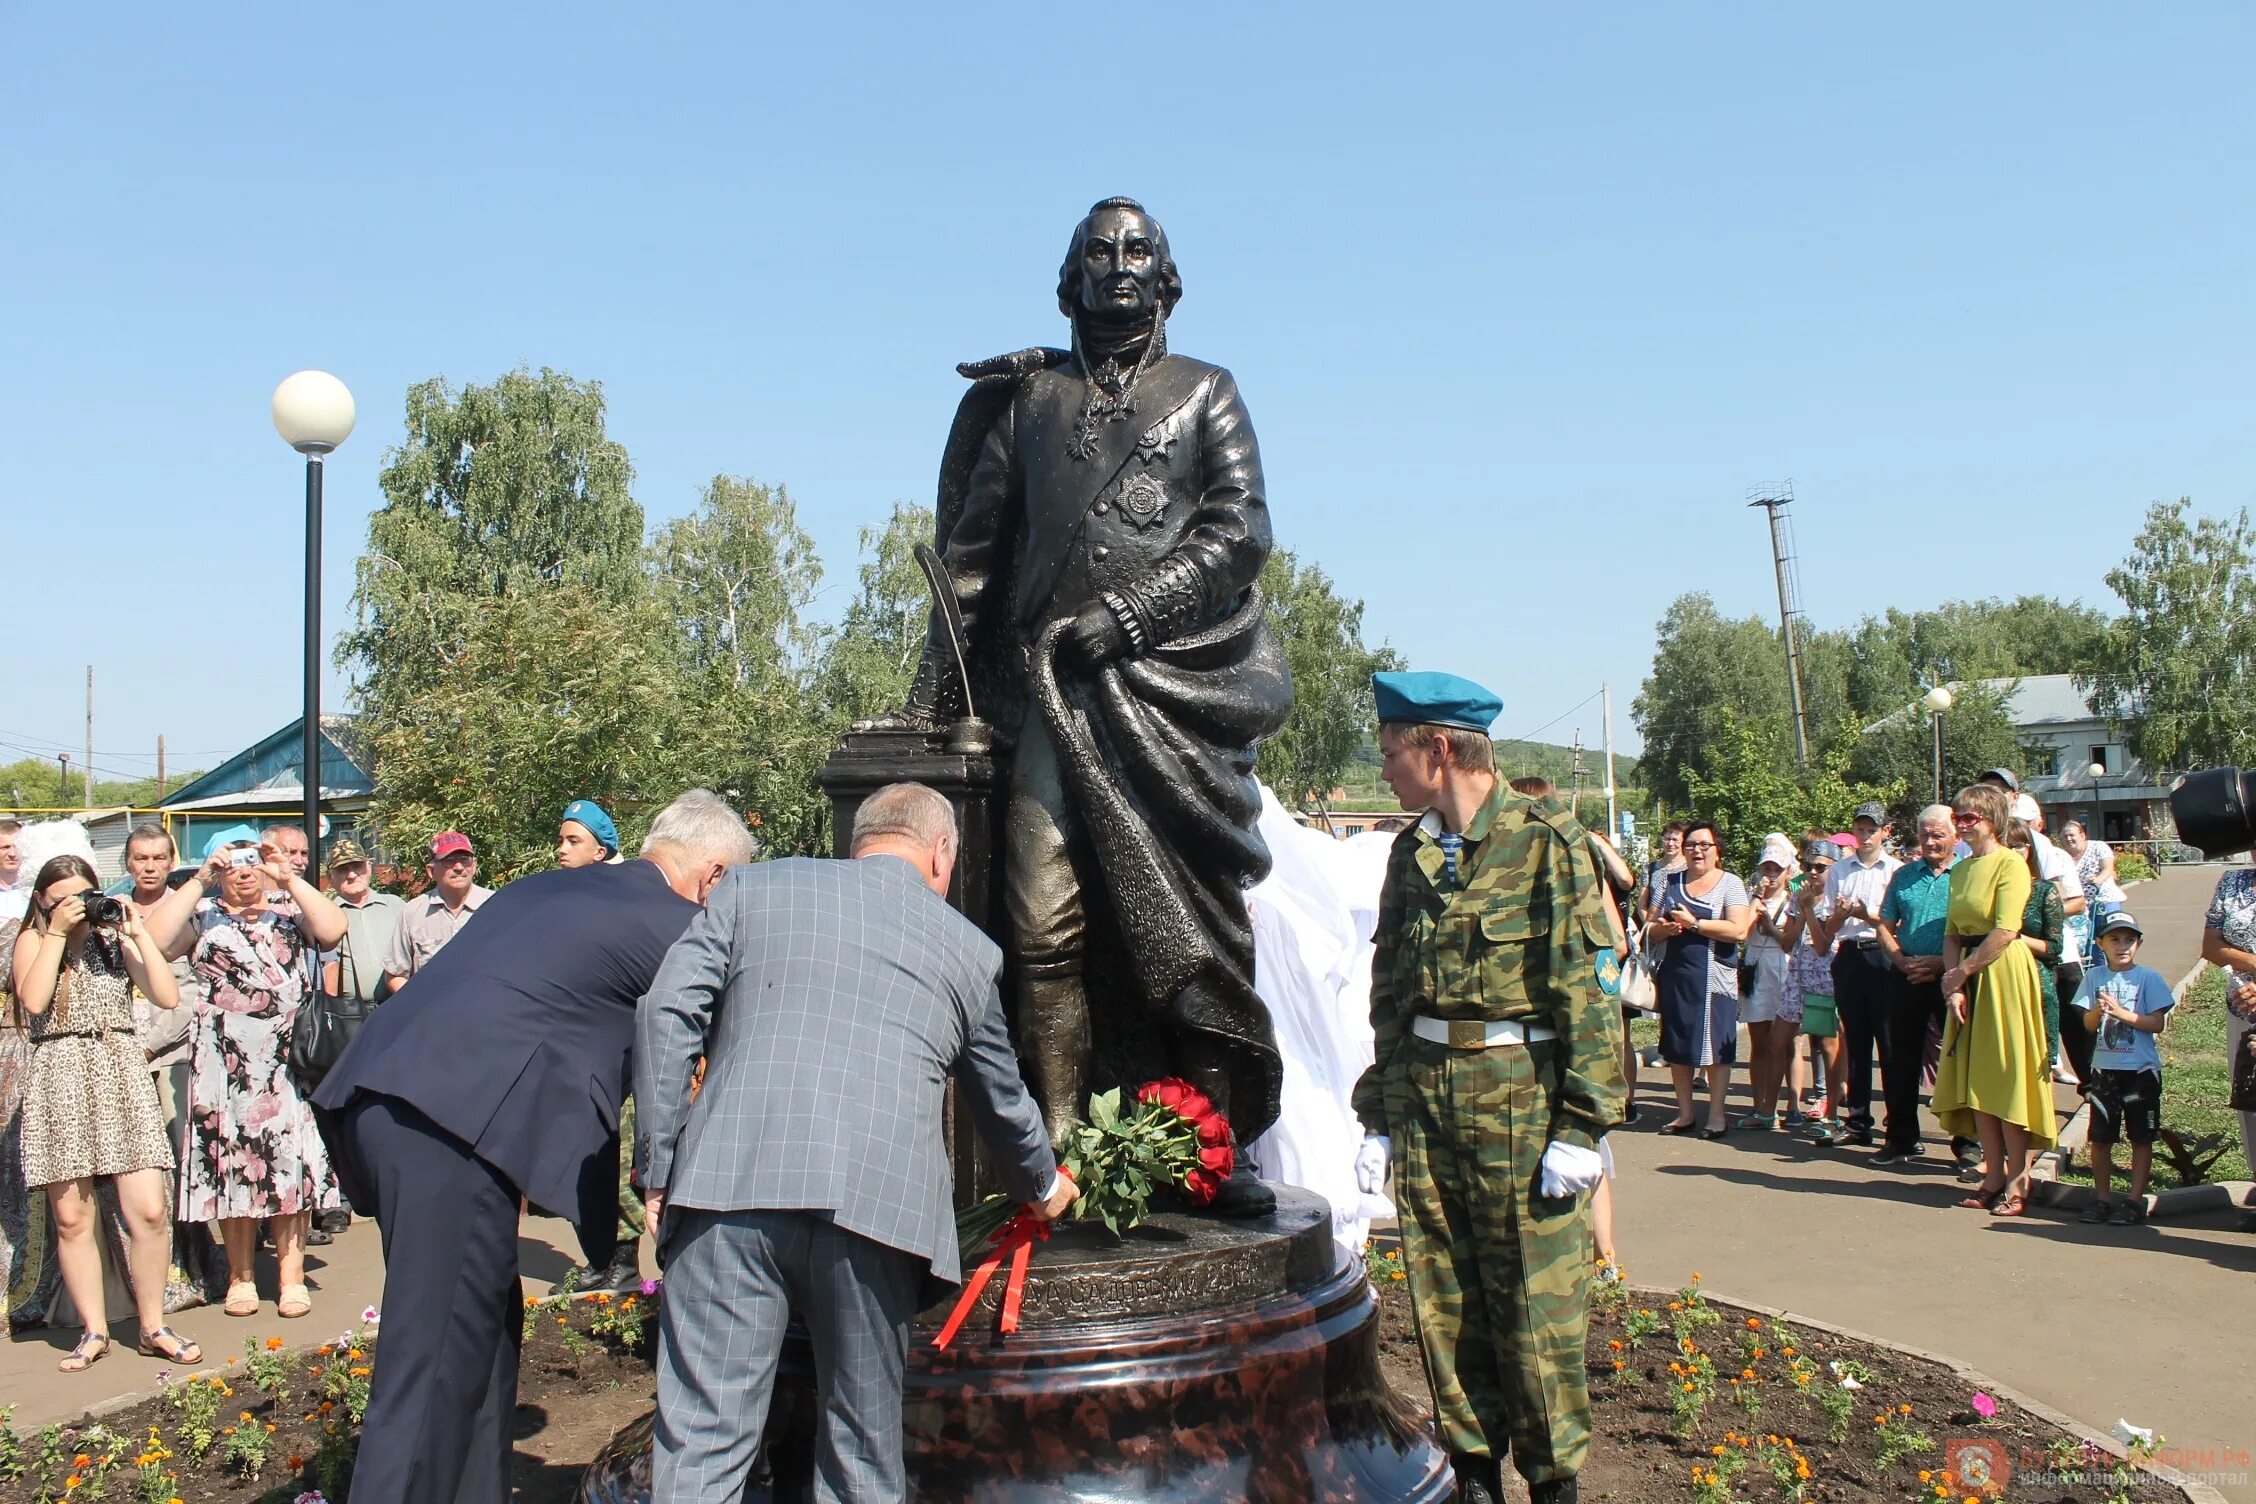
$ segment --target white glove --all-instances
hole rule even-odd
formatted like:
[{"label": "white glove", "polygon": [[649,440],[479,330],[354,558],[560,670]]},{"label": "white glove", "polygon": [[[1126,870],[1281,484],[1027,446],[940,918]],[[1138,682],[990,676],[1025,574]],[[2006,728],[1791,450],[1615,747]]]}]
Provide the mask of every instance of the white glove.
[{"label": "white glove", "polygon": [[1603,1173],[1603,1161],[1598,1151],[1559,1141],[1548,1143],[1541,1162],[1540,1191],[1546,1198],[1565,1198],[1592,1189],[1599,1183]]},{"label": "white glove", "polygon": [[1355,1159],[1355,1173],[1358,1190],[1369,1195],[1384,1196],[1390,1153],[1390,1140],[1381,1136],[1365,1136]]}]

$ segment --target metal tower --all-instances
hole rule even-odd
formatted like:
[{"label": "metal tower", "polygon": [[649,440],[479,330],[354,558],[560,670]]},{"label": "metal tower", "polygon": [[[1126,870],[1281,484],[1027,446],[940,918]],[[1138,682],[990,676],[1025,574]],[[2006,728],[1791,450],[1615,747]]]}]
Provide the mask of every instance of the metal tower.
[{"label": "metal tower", "polygon": [[1748,492],[1748,505],[1767,510],[1781,615],[1781,631],[1788,672],[1798,766],[1806,770],[1809,762],[1807,716],[1803,692],[1797,624],[1803,614],[1800,608],[1797,561],[1789,510],[1794,499],[1791,480],[1781,486],[1756,488]]}]

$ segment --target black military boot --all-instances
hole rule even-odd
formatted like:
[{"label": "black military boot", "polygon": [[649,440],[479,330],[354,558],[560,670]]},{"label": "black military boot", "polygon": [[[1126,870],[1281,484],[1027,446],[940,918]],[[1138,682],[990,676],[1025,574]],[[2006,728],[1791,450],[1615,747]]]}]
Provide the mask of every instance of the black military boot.
[{"label": "black military boot", "polygon": [[1459,1453],[1451,1455],[1452,1467],[1457,1481],[1456,1504],[1503,1504],[1504,1499],[1499,1462],[1496,1458]]},{"label": "black military boot", "polygon": [[858,731],[939,730],[963,712],[964,696],[946,647],[928,640],[902,709],[854,721],[850,729]]},{"label": "black military boot", "polygon": [[1573,1477],[1528,1486],[1531,1504],[1578,1504],[1579,1497],[1577,1480]]}]

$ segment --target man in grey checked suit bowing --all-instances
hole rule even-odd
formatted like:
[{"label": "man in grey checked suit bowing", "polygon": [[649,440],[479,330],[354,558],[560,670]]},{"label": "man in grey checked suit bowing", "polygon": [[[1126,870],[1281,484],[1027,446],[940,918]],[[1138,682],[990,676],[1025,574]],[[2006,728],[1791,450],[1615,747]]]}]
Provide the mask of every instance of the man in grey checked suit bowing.
[{"label": "man in grey checked suit bowing", "polygon": [[[795,1310],[814,1341],[822,1412],[815,1499],[889,1504],[905,1496],[901,1407],[909,1329],[930,1281],[961,1280],[949,1167],[942,1139],[942,1090],[952,1070],[1010,1192],[1050,1219],[1078,1194],[1059,1168],[1041,1117],[1025,1088],[1000,1010],[1000,949],[944,900],[957,855],[957,829],[948,801],[920,784],[893,784],[867,799],[854,824],[851,861],[792,859],[730,870],[665,960],[638,1010],[634,1074],[640,1160],[665,1275],[653,1475],[653,1504],[701,1504],[740,1497],[763,1430],[786,1324]],[[708,1060],[701,1092],[689,1102],[693,1061]]]}]

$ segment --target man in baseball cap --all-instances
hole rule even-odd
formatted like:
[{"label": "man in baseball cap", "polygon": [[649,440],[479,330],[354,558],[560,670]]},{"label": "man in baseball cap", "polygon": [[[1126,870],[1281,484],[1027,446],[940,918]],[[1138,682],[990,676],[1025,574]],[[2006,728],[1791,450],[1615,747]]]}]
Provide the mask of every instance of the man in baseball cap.
[{"label": "man in baseball cap", "polygon": [[397,991],[466,924],[468,920],[493,892],[476,883],[477,861],[470,839],[458,830],[439,832],[430,842],[427,872],[432,886],[409,903],[383,966],[385,996]]}]

